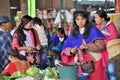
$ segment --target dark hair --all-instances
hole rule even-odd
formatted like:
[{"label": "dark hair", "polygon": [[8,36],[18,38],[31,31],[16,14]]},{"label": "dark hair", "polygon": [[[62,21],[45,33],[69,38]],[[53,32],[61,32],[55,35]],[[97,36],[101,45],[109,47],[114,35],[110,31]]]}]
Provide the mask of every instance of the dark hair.
[{"label": "dark hair", "polygon": [[40,18],[36,17],[34,17],[33,20],[33,25],[36,24],[43,25],[45,32],[46,30],[46,28],[42,22],[42,20]]},{"label": "dark hair", "polygon": [[57,31],[61,33],[61,34],[65,34],[64,28],[58,28]]},{"label": "dark hair", "polygon": [[83,35],[84,38],[87,38],[89,36],[91,25],[92,27],[92,23],[89,22],[89,13],[86,11],[76,10],[75,12],[74,10],[73,17],[73,26],[72,35],[74,38],[78,38],[77,37],[79,33],[79,27],[76,23],[76,18],[77,16],[81,16],[87,19],[85,26],[85,31]]},{"label": "dark hair", "polygon": [[9,48],[7,51],[7,55],[10,56],[16,57],[16,58],[20,59],[19,53],[17,48],[11,49],[13,48]]},{"label": "dark hair", "polygon": [[40,18],[36,17],[34,17],[33,20],[33,25],[38,24],[38,25],[42,25],[44,28],[46,35],[48,35],[49,31],[48,30],[45,26]]},{"label": "dark hair", "polygon": [[28,16],[29,15],[25,15],[24,17],[23,15],[23,19],[22,17],[21,22],[17,29],[15,33],[19,34],[18,35],[18,44],[21,46],[25,45],[24,44],[25,39],[26,41],[26,36],[23,31],[25,25],[32,20],[32,17]]},{"label": "dark hair", "polygon": [[106,20],[104,21],[109,21],[110,19],[110,17],[108,17],[106,11],[102,10],[96,10],[98,11],[94,14],[98,14],[100,18],[104,18]]},{"label": "dark hair", "polygon": [[38,17],[34,17],[33,20],[33,25],[36,24],[43,25],[42,20],[39,18]]}]

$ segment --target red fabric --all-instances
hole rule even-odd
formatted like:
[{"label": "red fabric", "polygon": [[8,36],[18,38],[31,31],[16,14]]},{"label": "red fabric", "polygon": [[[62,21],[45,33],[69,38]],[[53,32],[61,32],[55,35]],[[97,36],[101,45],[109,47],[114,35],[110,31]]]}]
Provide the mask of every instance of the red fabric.
[{"label": "red fabric", "polygon": [[[93,73],[91,73],[88,77],[89,80],[107,80],[105,67],[101,66],[102,64],[102,59],[100,59],[100,60],[94,63],[94,65],[95,69]],[[84,59],[87,60],[87,61],[92,59],[88,54],[84,54]]]},{"label": "red fabric", "polygon": [[62,57],[62,61],[65,63],[72,62],[74,62],[74,56],[68,56],[64,53],[60,56]]},{"label": "red fabric", "polygon": [[[18,40],[18,35],[19,34],[15,33],[13,38],[12,47],[12,48],[19,47]],[[36,30],[34,28],[34,30],[36,37],[37,44],[40,44],[40,41]],[[32,32],[30,33],[32,37],[32,41],[34,42],[34,38],[32,34]]]},{"label": "red fabric", "polygon": [[11,63],[8,64],[1,74],[5,74],[5,73],[9,72],[11,76],[14,72],[18,71],[17,70],[15,64],[11,62]]},{"label": "red fabric", "polygon": [[[40,44],[40,42],[38,34],[36,30],[34,29],[35,36],[37,44]],[[32,38],[32,42],[35,42],[33,41],[35,40],[33,35],[31,31]],[[34,44],[35,43],[33,43],[33,44]]]},{"label": "red fabric", "polygon": [[102,51],[102,63],[103,67],[106,67],[108,59],[108,53],[106,49]]},{"label": "red fabric", "polygon": [[[119,38],[118,37],[117,29],[116,26],[112,23],[114,22],[111,22],[107,25],[106,25],[104,29],[110,31],[110,34],[109,35],[104,33],[102,34],[105,36],[104,43],[106,47],[107,43],[107,42],[113,39]],[[103,67],[106,67],[108,58],[108,54],[106,49],[102,51],[102,63]],[[96,25],[96,26],[99,30],[101,26],[100,25]]]},{"label": "red fabric", "polygon": [[[103,67],[101,66],[102,65],[102,59],[101,59],[98,61],[94,63],[95,69],[94,72],[92,73],[88,77],[89,80],[107,80],[107,78],[106,78],[106,70],[105,70],[105,67]],[[63,53],[61,56],[63,61],[64,61],[65,63],[68,63],[68,62],[74,62],[74,56],[67,56],[67,55],[65,55],[65,53]],[[89,56],[89,54],[86,53],[86,54],[83,55],[84,58],[84,60],[89,61],[89,60],[92,60],[92,58]],[[82,72],[80,67],[79,67],[78,72]],[[101,67],[100,66],[101,66]]]},{"label": "red fabric", "polygon": [[13,48],[17,47],[18,48],[19,47],[18,40],[17,42],[18,36],[16,32],[13,36],[12,47]]},{"label": "red fabric", "polygon": [[[117,28],[116,27],[113,23],[114,22],[110,22],[107,26],[106,25],[104,29],[110,31],[110,35],[105,34],[103,33],[105,37],[104,41],[105,45],[106,47],[106,45],[109,40],[118,38]],[[96,26],[99,30],[101,26],[99,25]]]}]

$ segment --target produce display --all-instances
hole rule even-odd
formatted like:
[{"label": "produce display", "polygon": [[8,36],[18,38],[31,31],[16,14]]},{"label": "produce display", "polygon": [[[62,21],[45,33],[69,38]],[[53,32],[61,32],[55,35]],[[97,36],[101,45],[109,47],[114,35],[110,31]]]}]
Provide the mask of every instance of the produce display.
[{"label": "produce display", "polygon": [[12,80],[7,76],[0,76],[0,80]]},{"label": "produce display", "polygon": [[26,72],[27,75],[29,76],[33,76],[38,73],[39,73],[39,70],[41,70],[35,67],[30,67]]},{"label": "produce display", "polygon": [[13,73],[11,77],[11,78],[15,79],[16,78],[21,78],[27,76],[19,71],[18,71],[14,73]]},{"label": "produce display", "polygon": [[51,68],[49,67],[47,68],[43,71],[36,67],[30,67],[26,72],[25,74],[24,74],[19,71],[18,71],[14,73],[10,76],[2,76],[4,75],[0,76],[0,80],[29,80],[27,79],[32,80],[60,80],[59,74],[57,69],[55,67]]},{"label": "produce display", "polygon": [[49,68],[49,67],[45,69],[45,73],[43,74],[45,74],[44,78],[46,78],[43,80],[47,80],[47,78],[49,78],[55,80],[59,80],[60,79],[58,71],[56,68]]}]

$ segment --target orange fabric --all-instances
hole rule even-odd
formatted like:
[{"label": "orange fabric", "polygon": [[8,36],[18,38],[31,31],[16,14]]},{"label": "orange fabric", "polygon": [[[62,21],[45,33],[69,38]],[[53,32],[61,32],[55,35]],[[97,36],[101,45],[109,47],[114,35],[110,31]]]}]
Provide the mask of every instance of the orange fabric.
[{"label": "orange fabric", "polygon": [[29,62],[24,60],[20,60],[22,61],[18,61],[14,62],[16,66],[17,71],[19,71],[23,73],[27,72],[26,71],[30,66]]},{"label": "orange fabric", "polygon": [[14,72],[19,71],[23,73],[27,72],[26,71],[30,66],[29,62],[22,60],[23,61],[10,62],[7,66],[3,71],[1,74],[5,74],[7,72],[11,73],[10,74],[11,76]]}]

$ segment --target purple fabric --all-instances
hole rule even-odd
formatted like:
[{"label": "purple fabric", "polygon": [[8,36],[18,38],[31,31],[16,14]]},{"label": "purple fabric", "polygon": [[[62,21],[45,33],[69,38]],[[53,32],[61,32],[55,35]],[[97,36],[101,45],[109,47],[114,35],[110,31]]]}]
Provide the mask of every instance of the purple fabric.
[{"label": "purple fabric", "polygon": [[65,35],[64,38],[63,42],[60,42],[59,38],[58,38],[57,34],[53,34],[55,35],[51,36],[49,43],[49,44],[52,43],[55,48],[59,43],[62,43],[63,44],[66,40],[68,36]]},{"label": "purple fabric", "polygon": [[[79,34],[77,38],[73,38],[71,33],[70,35],[67,39],[63,47],[63,50],[68,47],[71,47],[72,48],[76,46],[79,47],[82,43],[82,39],[83,35],[81,34]],[[99,38],[103,39],[104,37],[102,33],[100,32],[101,31],[96,28],[97,27],[92,27],[90,31],[90,33],[89,37],[85,39],[85,41],[87,44],[92,43],[95,39],[99,39]]]},{"label": "purple fabric", "polygon": [[53,46],[55,46],[60,42],[58,36],[57,38],[57,34],[53,34],[55,35],[51,36],[50,43],[53,43]]}]

